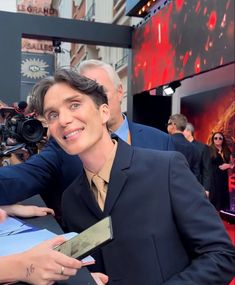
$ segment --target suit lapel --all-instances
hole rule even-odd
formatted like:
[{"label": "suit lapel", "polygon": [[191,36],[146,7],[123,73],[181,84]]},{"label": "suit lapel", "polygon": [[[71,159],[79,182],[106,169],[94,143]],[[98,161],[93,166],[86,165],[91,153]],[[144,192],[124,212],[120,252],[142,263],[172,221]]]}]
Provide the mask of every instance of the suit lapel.
[{"label": "suit lapel", "polygon": [[122,192],[127,181],[127,175],[126,170],[129,169],[131,163],[131,159],[133,154],[133,148],[124,142],[120,139],[118,139],[118,146],[117,151],[112,168],[110,178],[110,182],[108,188],[105,204],[104,213],[105,217],[106,216],[110,213],[118,198],[121,193]]}]

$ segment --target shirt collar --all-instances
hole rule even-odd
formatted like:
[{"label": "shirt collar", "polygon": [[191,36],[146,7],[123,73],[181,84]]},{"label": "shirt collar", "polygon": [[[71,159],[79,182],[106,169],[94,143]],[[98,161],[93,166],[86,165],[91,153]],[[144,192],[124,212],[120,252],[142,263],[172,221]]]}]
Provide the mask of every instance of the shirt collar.
[{"label": "shirt collar", "polygon": [[113,133],[115,134],[123,140],[127,142],[128,140],[129,127],[127,118],[123,113],[124,120],[120,127]]},{"label": "shirt collar", "polygon": [[[108,158],[105,163],[101,169],[97,174],[100,177],[107,183],[109,183],[110,176],[112,167],[115,157],[117,149],[118,142],[116,140],[112,140],[114,144],[114,147]],[[90,185],[91,185],[91,181],[93,177],[96,174],[84,168],[89,184]]]}]

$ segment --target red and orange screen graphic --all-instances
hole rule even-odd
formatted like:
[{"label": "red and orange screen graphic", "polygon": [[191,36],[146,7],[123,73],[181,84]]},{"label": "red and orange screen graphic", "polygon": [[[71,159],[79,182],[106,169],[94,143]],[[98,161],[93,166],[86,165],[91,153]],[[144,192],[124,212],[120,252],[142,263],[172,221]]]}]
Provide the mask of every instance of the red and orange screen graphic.
[{"label": "red and orange screen graphic", "polygon": [[207,71],[234,61],[234,0],[209,0],[186,1],[180,0],[175,0],[152,16],[146,23],[136,29],[133,36],[133,47],[132,86],[133,95],[174,81],[189,77],[202,72]]}]

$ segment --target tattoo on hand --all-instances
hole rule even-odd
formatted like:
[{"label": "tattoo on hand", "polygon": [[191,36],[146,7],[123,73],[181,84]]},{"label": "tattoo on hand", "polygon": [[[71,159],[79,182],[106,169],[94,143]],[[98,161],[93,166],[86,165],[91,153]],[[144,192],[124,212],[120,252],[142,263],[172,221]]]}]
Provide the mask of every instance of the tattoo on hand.
[{"label": "tattoo on hand", "polygon": [[32,263],[30,266],[26,268],[26,276],[28,279],[31,275],[32,274],[34,273],[35,269],[34,265]]}]

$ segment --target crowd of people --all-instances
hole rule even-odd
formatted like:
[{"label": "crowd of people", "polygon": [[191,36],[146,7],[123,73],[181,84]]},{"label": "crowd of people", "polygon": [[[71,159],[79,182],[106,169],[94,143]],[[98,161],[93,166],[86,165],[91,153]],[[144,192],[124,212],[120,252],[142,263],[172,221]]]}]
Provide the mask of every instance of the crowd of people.
[{"label": "crowd of people", "polygon": [[[114,241],[94,253],[96,264],[89,267],[98,284],[122,285],[139,284],[163,284],[167,285],[184,284],[228,284],[235,274],[235,251],[216,210],[228,206],[227,202],[219,204],[218,191],[213,185],[213,176],[218,175],[218,169],[224,173],[233,166],[224,136],[220,133],[214,134],[210,147],[195,141],[193,127],[182,114],[171,115],[167,125],[169,135],[157,129],[132,122],[121,112],[121,103],[123,96],[123,88],[119,77],[110,65],[96,60],[87,60],[80,64],[77,71],[62,69],[57,70],[54,75],[43,79],[34,86],[31,96],[32,104],[39,115],[45,117],[51,137],[48,144],[36,155],[31,156],[27,161],[16,165],[0,168],[0,205],[14,204],[40,192],[48,206],[54,209],[56,217],[65,230],[81,232],[107,215],[111,215],[113,223]],[[41,284],[49,284],[74,274],[82,266],[80,262],[56,253],[50,249],[48,262],[52,263],[49,280]],[[41,256],[47,259],[47,253],[36,248],[23,255],[23,260],[40,251]],[[6,267],[12,256],[0,258],[1,264]],[[21,280],[35,284],[37,279],[32,280],[16,276],[13,280]],[[39,248],[50,248],[57,240],[40,245]],[[0,280],[6,280],[0,269]],[[127,259],[129,266],[123,261]]]},{"label": "crowd of people", "polygon": [[194,127],[183,114],[175,114],[170,117],[167,126],[168,133],[171,135],[176,152],[177,151],[181,152],[186,158],[192,171],[203,186],[210,201],[218,211],[223,210],[229,210],[230,208],[229,190],[228,183],[228,170],[232,170],[234,167],[234,161],[232,155],[232,153],[227,144],[226,139],[222,132],[214,132],[211,136],[209,145],[203,143],[194,139],[194,134],[195,132]]}]

